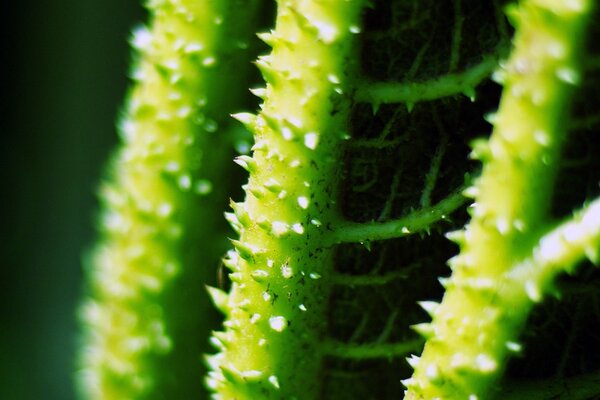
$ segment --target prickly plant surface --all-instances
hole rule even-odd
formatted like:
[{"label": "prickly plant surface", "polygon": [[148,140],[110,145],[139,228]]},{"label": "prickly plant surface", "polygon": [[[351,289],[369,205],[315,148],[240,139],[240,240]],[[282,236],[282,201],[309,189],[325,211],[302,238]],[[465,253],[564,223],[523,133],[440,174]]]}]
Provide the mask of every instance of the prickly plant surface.
[{"label": "prickly plant surface", "polygon": [[258,115],[235,114],[254,134],[253,157],[241,156],[236,160],[250,172],[245,201],[234,205],[233,223],[240,233],[240,239],[233,242],[236,251],[230,252],[226,261],[232,270],[232,288],[229,296],[221,293],[215,296],[226,315],[225,330],[214,335],[221,352],[208,359],[212,369],[208,383],[217,393],[216,398],[269,398],[277,399],[314,398],[319,394],[322,357],[321,339],[326,331],[327,300],[330,296],[333,248],[327,244],[328,238],[338,225],[337,186],[340,175],[340,146],[347,134],[349,99],[345,94],[355,61],[353,37],[358,33],[361,1],[347,1],[329,5],[306,1],[279,2],[275,29],[261,37],[274,48],[270,55],[259,58],[258,65],[266,81],[265,100]]},{"label": "prickly plant surface", "polygon": [[[174,0],[149,4],[155,16],[148,30],[139,31],[133,42],[141,49],[136,81],[123,127],[124,139],[107,192],[106,231],[96,254],[91,296],[84,313],[89,329],[83,376],[89,398],[167,398],[264,399],[389,399],[406,397],[410,399],[583,398],[598,395],[600,301],[597,269],[600,229],[598,146],[593,138],[599,129],[598,86],[597,11],[590,0],[455,1],[329,1],[281,0],[269,5],[250,1],[202,1],[192,5]],[[223,262],[229,277],[207,291],[224,315],[222,328],[208,322],[206,299],[182,296],[212,281],[226,235],[231,244]],[[270,48],[254,61],[265,82],[250,89],[262,102],[257,111],[244,101],[249,81],[237,80],[249,66],[253,30]],[[214,352],[205,356],[207,393],[200,388],[200,350],[210,329]],[[260,7],[273,10],[273,29],[262,31],[248,14]],[[226,216],[236,233],[228,233],[217,224],[226,196],[234,197]],[[247,173],[242,197],[227,185]],[[251,151],[238,141],[245,128],[254,137]],[[239,171],[231,172],[233,144],[237,143]],[[168,265],[176,265],[179,276],[165,274]],[[194,330],[177,330],[177,326],[195,326]]]},{"label": "prickly plant surface", "polygon": [[[596,251],[598,230],[582,228],[581,235],[567,233],[572,228],[560,227],[566,233],[548,233],[550,200],[559,155],[566,131],[565,127],[573,90],[580,78],[582,36],[591,4],[585,1],[573,3],[530,1],[509,9],[517,27],[510,59],[495,72],[496,78],[504,87],[498,112],[490,118],[494,130],[489,142],[475,142],[473,156],[483,161],[483,171],[473,186],[465,190],[465,194],[476,199],[471,208],[472,219],[464,231],[456,231],[447,235],[461,247],[460,254],[449,261],[453,276],[444,284],[446,290],[442,304],[432,303],[427,306],[433,319],[432,323],[417,326],[428,340],[422,357],[411,359],[416,367],[414,377],[407,381],[408,398],[458,397],[475,398],[486,396],[510,352],[519,352],[518,335],[531,307],[550,292],[556,267],[570,270],[574,261]],[[584,220],[599,219],[595,203]],[[570,249],[579,246],[585,251]]]},{"label": "prickly plant surface", "polygon": [[[211,310],[203,285],[214,277],[214,269],[225,248],[226,228],[215,210],[226,206],[231,187],[221,180],[230,170],[234,139],[228,114],[243,104],[244,91],[222,96],[233,88],[248,85],[250,49],[254,26],[237,22],[241,16],[240,5],[245,5],[244,15],[255,15],[260,3],[256,1],[230,2],[157,1],[147,3],[152,16],[149,25],[134,29],[131,42],[138,55],[131,73],[134,82],[120,124],[122,145],[109,166],[109,176],[99,192],[105,205],[100,219],[101,239],[91,255],[89,296],[83,305],[81,312],[85,327],[78,380],[84,397],[97,399],[152,398],[187,398],[191,392],[200,392],[203,369],[199,361],[201,352],[206,351],[207,327],[216,325],[217,318]],[[211,245],[199,248],[199,243],[211,241]]]}]

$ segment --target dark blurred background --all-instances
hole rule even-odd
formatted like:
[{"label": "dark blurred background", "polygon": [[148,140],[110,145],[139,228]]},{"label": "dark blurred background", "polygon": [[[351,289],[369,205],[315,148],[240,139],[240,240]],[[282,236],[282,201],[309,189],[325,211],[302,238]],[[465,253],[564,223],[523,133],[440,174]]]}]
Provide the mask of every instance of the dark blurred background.
[{"label": "dark blurred background", "polygon": [[77,332],[76,310],[82,289],[81,254],[91,245],[94,235],[94,214],[97,209],[95,190],[105,162],[116,140],[115,121],[126,90],[129,55],[127,40],[132,27],[146,19],[139,1],[106,0],[100,1],[81,0],[43,1],[24,0],[1,3],[2,29],[0,184],[1,188],[0,205],[0,399],[70,400],[74,398],[73,379]]}]

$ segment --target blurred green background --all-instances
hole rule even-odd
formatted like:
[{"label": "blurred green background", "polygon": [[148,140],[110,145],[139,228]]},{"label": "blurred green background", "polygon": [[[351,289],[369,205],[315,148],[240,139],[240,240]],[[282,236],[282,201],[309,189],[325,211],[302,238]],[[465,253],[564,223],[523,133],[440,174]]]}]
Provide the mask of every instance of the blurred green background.
[{"label": "blurred green background", "polygon": [[127,41],[131,28],[146,18],[139,2],[116,0],[25,1],[2,2],[2,104],[1,131],[1,203],[0,336],[0,399],[70,400],[74,398],[73,379],[77,332],[76,310],[82,289],[82,255],[92,242],[94,235],[94,215],[97,210],[95,189],[110,150],[116,142],[115,123],[126,90],[129,53]]}]

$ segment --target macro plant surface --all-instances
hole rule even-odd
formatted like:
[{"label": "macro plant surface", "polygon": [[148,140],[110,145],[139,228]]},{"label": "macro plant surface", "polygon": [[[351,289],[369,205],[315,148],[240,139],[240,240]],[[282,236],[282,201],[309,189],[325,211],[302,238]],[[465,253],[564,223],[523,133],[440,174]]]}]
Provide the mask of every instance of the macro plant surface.
[{"label": "macro plant surface", "polygon": [[[591,0],[453,1],[383,1],[235,0],[207,1],[149,1],[149,27],[136,29],[132,41],[137,53],[131,94],[120,127],[123,144],[113,160],[101,194],[105,202],[101,223],[101,238],[91,258],[89,294],[82,307],[84,326],[80,378],[82,398],[359,399],[417,399],[557,398],[584,399],[600,396],[600,275],[590,262],[599,262],[600,218],[598,147],[600,53],[591,40],[600,30]],[[235,232],[228,232],[221,222],[227,198],[239,198],[225,215]],[[222,325],[212,313],[204,284],[224,318]],[[263,84],[253,76],[252,60],[263,75]],[[248,175],[230,169],[234,158]],[[262,101],[258,107],[247,95],[247,88]],[[224,253],[228,278],[218,265]],[[262,27],[264,17],[272,15],[271,28]]]}]

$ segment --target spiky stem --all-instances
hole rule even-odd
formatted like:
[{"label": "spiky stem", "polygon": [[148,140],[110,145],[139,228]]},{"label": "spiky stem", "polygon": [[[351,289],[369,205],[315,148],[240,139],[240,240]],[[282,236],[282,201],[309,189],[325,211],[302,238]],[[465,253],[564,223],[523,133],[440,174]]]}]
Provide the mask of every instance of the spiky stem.
[{"label": "spiky stem", "polygon": [[[122,144],[110,167],[110,175],[102,189],[101,241],[93,253],[89,272],[90,294],[82,309],[85,332],[81,358],[80,385],[85,398],[105,400],[155,398],[190,398],[202,393],[200,356],[205,349],[202,340],[216,321],[202,287],[202,280],[210,280],[225,245],[213,239],[217,231],[224,236],[226,229],[218,218],[230,188],[216,180],[228,173],[232,151],[225,130],[228,113],[239,107],[247,85],[249,68],[239,67],[250,57],[246,48],[254,30],[251,22],[260,1],[181,1],[148,1],[151,20],[148,28],[139,27],[131,40],[138,57],[133,72],[134,83],[120,127]],[[198,244],[209,240],[214,243],[197,252]]]},{"label": "spiky stem", "polygon": [[354,69],[353,36],[358,31],[362,1],[317,2],[306,0],[278,1],[276,25],[274,32],[260,36],[274,48],[269,56],[261,57],[257,63],[266,81],[265,102],[258,116],[247,114],[236,115],[255,133],[254,157],[239,160],[250,173],[245,202],[234,205],[235,215],[230,218],[241,234],[227,263],[233,270],[230,295],[218,294],[219,301],[226,314],[225,331],[215,334],[214,341],[222,352],[207,359],[212,369],[208,382],[217,399],[315,399],[319,393],[322,356],[320,344],[325,331],[327,299],[331,288],[332,248],[324,246],[323,239],[339,215],[336,207],[340,144],[345,136],[349,104],[345,91]]},{"label": "spiky stem", "polygon": [[[592,2],[585,0],[524,0],[518,7],[511,10],[511,15],[517,26],[513,52],[508,62],[496,76],[505,86],[499,110],[494,123],[494,131],[489,143],[480,144],[474,152],[484,163],[482,176],[468,193],[476,197],[471,220],[464,233],[452,235],[461,247],[461,254],[449,262],[453,272],[441,305],[430,309],[433,320],[430,325],[419,325],[417,329],[428,338],[422,357],[417,363],[413,377],[406,382],[408,399],[474,399],[486,397],[502,370],[509,353],[519,348],[515,341],[531,307],[549,287],[549,280],[510,279],[513,267],[531,254],[541,231],[549,224],[548,211],[556,167],[565,132],[573,86],[579,81],[583,37]],[[539,268],[535,263],[528,268]]]}]

